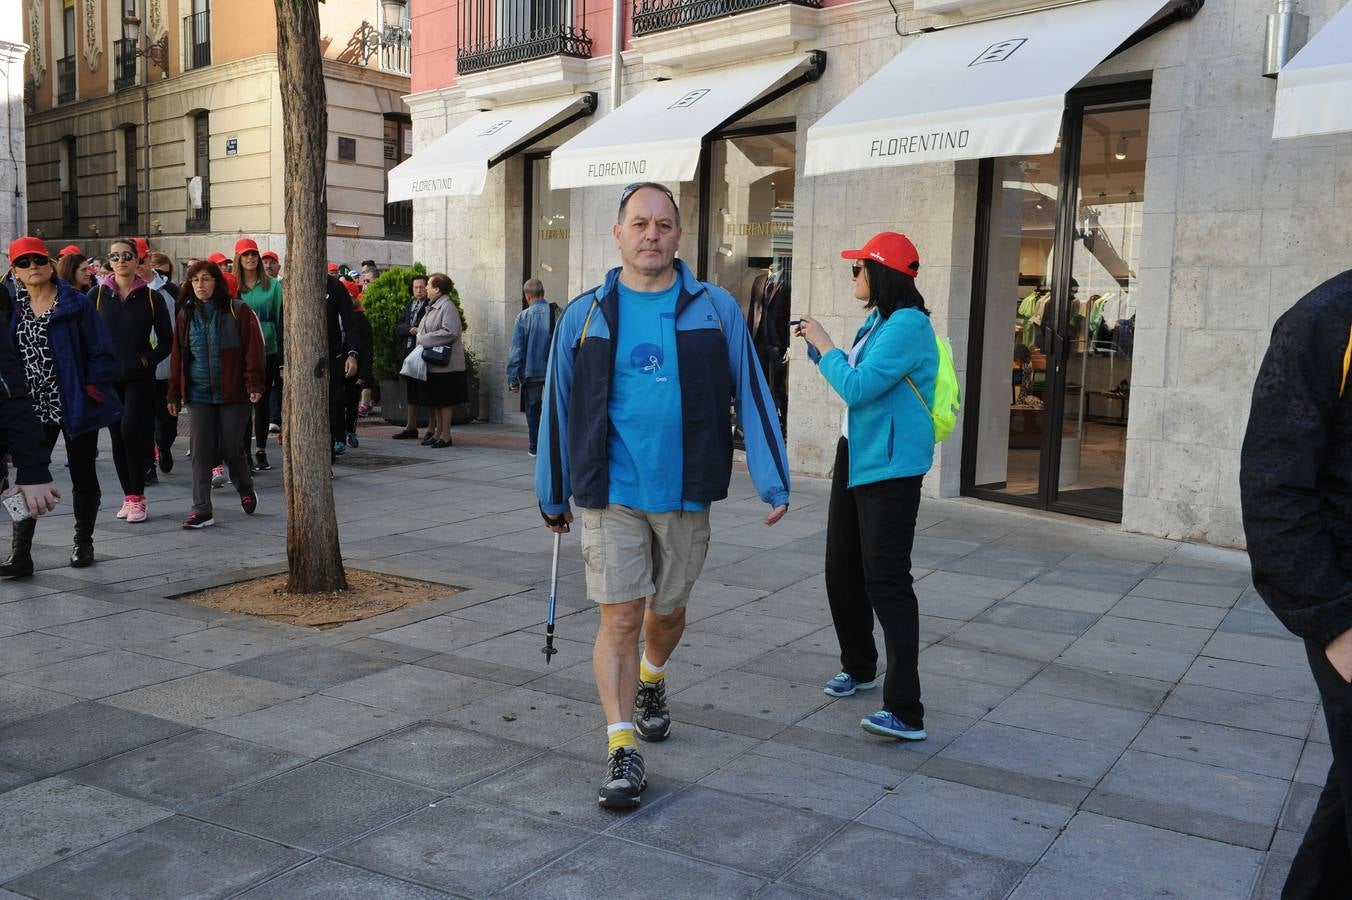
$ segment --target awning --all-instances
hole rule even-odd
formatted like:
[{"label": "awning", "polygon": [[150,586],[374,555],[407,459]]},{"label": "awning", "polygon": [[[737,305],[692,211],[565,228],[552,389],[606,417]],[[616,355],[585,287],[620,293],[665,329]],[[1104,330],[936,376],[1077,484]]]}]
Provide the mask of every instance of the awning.
[{"label": "awning", "polygon": [[631,183],[637,181],[689,181],[695,177],[703,139],[795,70],[811,64],[819,75],[824,53],[731,68],[713,70],[653,84],[551,153],[550,179],[552,189]]},{"label": "awning", "polygon": [[1347,4],[1278,72],[1273,139],[1352,131],[1352,4]]},{"label": "awning", "polygon": [[892,60],[807,130],[805,169],[807,175],[950,160],[1050,153],[1056,146],[1067,92],[1163,7],[1165,0],[1095,0],[1077,5],[961,25],[919,36]]},{"label": "awning", "polygon": [[[590,114],[595,108],[595,95],[588,93],[505,107],[478,113],[420,150],[412,157],[388,172],[388,202],[425,197],[476,195],[482,193],[490,166],[515,148],[538,139],[577,116]],[[575,115],[558,122],[567,111],[575,109]]]}]

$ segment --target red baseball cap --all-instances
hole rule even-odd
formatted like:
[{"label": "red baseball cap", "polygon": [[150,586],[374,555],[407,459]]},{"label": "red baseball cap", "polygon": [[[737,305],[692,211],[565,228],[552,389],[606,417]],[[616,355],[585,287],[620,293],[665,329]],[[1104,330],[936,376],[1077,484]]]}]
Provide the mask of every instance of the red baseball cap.
[{"label": "red baseball cap", "polygon": [[892,232],[882,232],[872,237],[861,249],[841,251],[841,257],[845,259],[872,259],[887,267],[914,277],[919,268],[919,258],[916,246],[903,234]]},{"label": "red baseball cap", "polygon": [[219,252],[215,252],[208,257],[208,261],[217,264],[218,266],[228,261],[228,258],[223,254]]},{"label": "red baseball cap", "polygon": [[226,283],[230,298],[235,298],[239,296],[238,280],[231,272],[223,272],[223,276]]},{"label": "red baseball cap", "polygon": [[82,255],[82,249],[76,245],[72,244],[61,249],[58,256],[64,256],[73,254]]},{"label": "red baseball cap", "polygon": [[38,255],[50,258],[49,252],[44,242],[40,239],[33,237],[21,237],[10,243],[8,252],[11,265],[18,259],[28,255]]},{"label": "red baseball cap", "polygon": [[329,262],[327,265],[327,271],[331,274],[335,274],[339,271],[339,267],[337,263],[333,262]]},{"label": "red baseball cap", "polygon": [[142,238],[138,237],[133,239],[138,259],[145,259],[148,255],[150,251],[150,247],[147,241]]},{"label": "red baseball cap", "polygon": [[354,282],[348,281],[343,283],[345,288],[354,300],[362,295],[362,286]]},{"label": "red baseball cap", "polygon": [[256,241],[250,238],[242,238],[236,241],[234,249],[235,256],[238,256],[251,251],[257,253],[259,249]]},{"label": "red baseball cap", "polygon": [[261,254],[261,258],[270,258],[277,261],[280,261],[279,255],[275,251],[269,250],[265,251]]}]

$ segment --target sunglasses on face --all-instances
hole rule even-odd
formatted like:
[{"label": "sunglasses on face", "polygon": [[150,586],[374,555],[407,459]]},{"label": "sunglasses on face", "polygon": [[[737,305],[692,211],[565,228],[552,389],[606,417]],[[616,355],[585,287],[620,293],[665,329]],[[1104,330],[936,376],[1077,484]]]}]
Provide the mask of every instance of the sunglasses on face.
[{"label": "sunglasses on face", "polygon": [[155,269],[156,273],[162,276],[167,279],[167,278],[171,277],[172,272],[169,270]]},{"label": "sunglasses on face", "polygon": [[128,251],[110,252],[108,258],[110,262],[127,262],[136,260],[135,253]]},{"label": "sunglasses on face", "polygon": [[15,260],[13,264],[16,269],[27,269],[31,267],[44,267],[50,264],[50,258],[46,256],[32,255],[26,255]]},{"label": "sunglasses on face", "polygon": [[852,278],[858,278],[859,274],[863,271],[864,267],[862,262],[856,262],[851,265],[851,270]]}]

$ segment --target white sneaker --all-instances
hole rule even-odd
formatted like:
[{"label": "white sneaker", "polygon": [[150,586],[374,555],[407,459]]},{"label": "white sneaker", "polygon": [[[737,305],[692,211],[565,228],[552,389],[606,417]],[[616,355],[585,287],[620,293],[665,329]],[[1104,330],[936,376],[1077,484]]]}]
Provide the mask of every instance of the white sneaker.
[{"label": "white sneaker", "polygon": [[144,522],[147,517],[147,503],[144,496],[138,496],[130,502],[126,519],[127,522],[132,523]]},{"label": "white sneaker", "polygon": [[132,499],[130,495],[124,496],[124,501],[121,507],[115,517],[118,519],[126,519],[130,511],[132,504]]}]

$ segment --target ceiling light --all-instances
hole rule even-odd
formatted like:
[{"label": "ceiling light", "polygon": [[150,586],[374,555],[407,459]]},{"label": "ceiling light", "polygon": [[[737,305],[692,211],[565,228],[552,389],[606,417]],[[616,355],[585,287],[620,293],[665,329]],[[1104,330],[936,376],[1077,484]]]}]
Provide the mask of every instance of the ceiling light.
[{"label": "ceiling light", "polygon": [[1127,139],[1124,134],[1120,139],[1117,145],[1114,155],[1115,159],[1121,161],[1126,159],[1128,154],[1128,144]]}]

